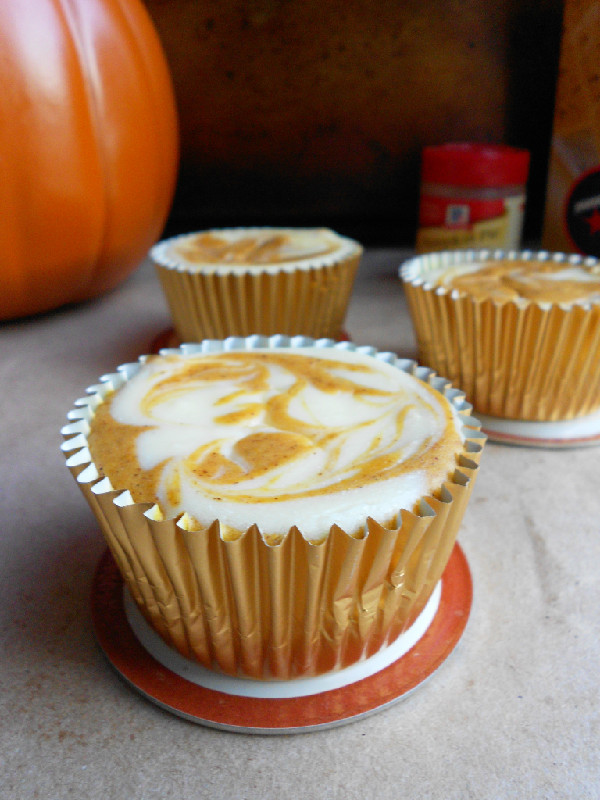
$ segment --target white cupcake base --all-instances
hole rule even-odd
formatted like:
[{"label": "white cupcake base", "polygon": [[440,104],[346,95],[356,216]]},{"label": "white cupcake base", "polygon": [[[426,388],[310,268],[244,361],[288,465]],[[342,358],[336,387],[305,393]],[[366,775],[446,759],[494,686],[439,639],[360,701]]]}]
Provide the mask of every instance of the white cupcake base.
[{"label": "white cupcake base", "polygon": [[440,582],[415,623],[393,643],[368,659],[345,669],[312,678],[264,681],[231,677],[206,669],[182,656],[167,645],[148,625],[124,588],[120,574],[108,551],[100,561],[95,575],[92,596],[92,617],[96,637],[104,653],[119,675],[135,690],[164,709],[193,722],[224,730],[247,733],[298,733],[341,725],[383,709],[404,698],[425,681],[447,658],[461,638],[469,616],[472,600],[472,583],[467,561],[460,547],[456,545]]},{"label": "white cupcake base", "polygon": [[569,420],[550,422],[544,422],[517,420],[487,416],[474,411],[474,415],[481,423],[482,429],[492,441],[523,446],[547,448],[567,448],[600,445],[600,412]]},{"label": "white cupcake base", "polygon": [[175,674],[201,687],[235,696],[274,699],[304,697],[341,688],[371,676],[393,663],[406,654],[422,637],[429,627],[438,609],[441,595],[441,586],[439,582],[426,606],[410,628],[402,634],[391,644],[365,660],[346,668],[314,677],[285,680],[261,680],[238,678],[210,670],[184,657],[167,645],[148,624],[141,614],[126,589],[124,595],[124,607],[127,620],[134,634],[145,649],[161,664]]}]

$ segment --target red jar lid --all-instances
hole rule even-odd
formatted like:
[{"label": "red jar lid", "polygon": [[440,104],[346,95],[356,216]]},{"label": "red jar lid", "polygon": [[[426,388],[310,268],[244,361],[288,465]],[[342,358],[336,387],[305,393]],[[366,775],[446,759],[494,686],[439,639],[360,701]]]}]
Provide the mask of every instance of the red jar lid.
[{"label": "red jar lid", "polygon": [[450,143],[437,146],[428,146],[423,149],[421,178],[424,183],[446,184],[458,186],[476,186],[481,187],[519,185],[527,182],[530,156],[527,150],[515,148],[505,145],[496,145],[465,143]]}]

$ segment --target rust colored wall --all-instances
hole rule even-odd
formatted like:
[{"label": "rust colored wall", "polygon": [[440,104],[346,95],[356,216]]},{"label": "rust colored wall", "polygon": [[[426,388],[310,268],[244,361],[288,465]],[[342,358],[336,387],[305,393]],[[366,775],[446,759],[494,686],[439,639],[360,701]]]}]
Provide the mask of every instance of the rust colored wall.
[{"label": "rust colored wall", "polygon": [[420,149],[425,144],[454,140],[486,140],[525,146],[533,152],[528,227],[535,234],[540,223],[552,113],[561,19],[561,0],[391,0],[377,3],[370,0],[145,0],[162,38],[173,75],[181,120],[182,160],[179,187],[171,220],[172,227],[181,229],[219,224],[282,223],[326,223],[368,239],[410,242],[415,231]]}]

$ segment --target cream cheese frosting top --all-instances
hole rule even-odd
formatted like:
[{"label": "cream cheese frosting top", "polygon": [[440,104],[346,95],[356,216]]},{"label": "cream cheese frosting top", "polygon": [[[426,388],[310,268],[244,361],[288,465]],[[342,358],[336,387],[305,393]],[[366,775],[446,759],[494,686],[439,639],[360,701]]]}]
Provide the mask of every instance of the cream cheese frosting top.
[{"label": "cream cheese frosting top", "polygon": [[468,294],[479,299],[489,298],[501,301],[524,299],[538,302],[570,305],[596,302],[600,300],[600,265],[575,264],[562,261],[554,261],[515,259],[499,259],[491,261],[473,261],[446,266],[428,276],[433,284]]},{"label": "cream cheese frosting top", "polygon": [[264,536],[284,534],[295,524],[306,539],[322,539],[335,523],[352,535],[362,531],[369,516],[385,524],[395,520],[400,509],[413,509],[417,501],[452,476],[464,439],[458,412],[440,392],[399,368],[376,357],[349,350],[308,346],[294,349],[257,349],[198,354],[168,354],[149,358],[134,376],[97,408],[87,440],[93,461],[116,489],[129,489],[135,502],[156,502],[167,518],[186,513],[203,526],[216,520],[238,533],[256,523]]},{"label": "cream cheese frosting top", "polygon": [[268,270],[287,268],[309,267],[314,264],[325,265],[358,253],[361,249],[357,242],[342,236],[326,228],[242,228],[213,230],[179,236],[160,243],[151,251],[156,262],[164,266],[185,269],[189,271],[217,272],[241,270]]}]

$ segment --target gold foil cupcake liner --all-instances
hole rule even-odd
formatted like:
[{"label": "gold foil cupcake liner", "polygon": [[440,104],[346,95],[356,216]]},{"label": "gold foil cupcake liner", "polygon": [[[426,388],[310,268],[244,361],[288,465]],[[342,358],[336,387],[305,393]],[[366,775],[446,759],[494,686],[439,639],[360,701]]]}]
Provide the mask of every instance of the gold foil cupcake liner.
[{"label": "gold foil cupcake liner", "polygon": [[206,271],[189,269],[184,265],[157,255],[157,247],[152,252],[155,266],[179,340],[183,342],[259,334],[266,336],[278,334],[303,335],[315,338],[340,338],[363,248],[357,242],[350,252],[332,263],[319,261],[301,266],[281,265],[277,267],[251,268],[236,267],[230,270]]},{"label": "gold foil cupcake liner", "polygon": [[[422,497],[414,510],[402,509],[393,525],[388,527],[368,518],[363,536],[353,538],[335,524],[321,542],[307,541],[292,523],[288,533],[276,541],[266,542],[255,525],[236,538],[225,537],[218,520],[208,527],[193,529],[185,515],[177,519],[161,519],[156,507],[133,502],[127,491],[113,489],[107,479],[100,477],[87,448],[88,425],[99,402],[136,372],[140,364],[126,364],[88,389],[89,396],[78,401],[63,431],[66,462],[94,513],[130,593],[148,622],[172,648],[207,667],[259,679],[310,676],[345,667],[373,654],[396,639],[419,615],[446,568],[473,484],[485,439],[462,394],[431,371],[386,353],[402,369],[418,376],[446,395],[461,413],[466,438],[453,475],[433,496]],[[254,337],[182,346],[184,351],[223,348],[311,345],[313,339],[280,337]],[[334,342],[319,342],[324,346],[334,346]]]},{"label": "gold foil cupcake liner", "polygon": [[418,359],[462,389],[477,413],[496,417],[536,421],[566,420],[591,413],[600,406],[600,304],[562,305],[535,302],[529,300],[502,302],[478,299],[434,285],[432,274],[441,268],[467,262],[511,258],[564,261],[566,266],[582,263],[597,263],[592,259],[572,255],[530,251],[514,252],[469,250],[427,254],[407,261],[400,270],[418,345]]}]

